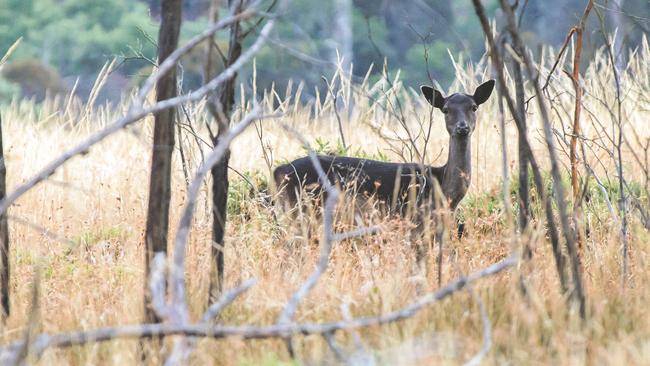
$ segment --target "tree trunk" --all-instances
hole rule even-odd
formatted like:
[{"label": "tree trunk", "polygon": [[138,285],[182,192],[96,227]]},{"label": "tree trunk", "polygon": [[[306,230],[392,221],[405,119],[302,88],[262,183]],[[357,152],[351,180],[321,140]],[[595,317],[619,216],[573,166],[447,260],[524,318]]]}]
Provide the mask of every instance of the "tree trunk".
[{"label": "tree trunk", "polygon": [[[335,18],[334,37],[339,54],[342,59],[343,72],[349,72],[351,66],[353,62],[353,45],[352,22],[352,0],[335,0]],[[335,53],[332,61],[337,62],[336,55]]]},{"label": "tree trunk", "polygon": [[[0,215],[0,301],[2,309],[2,313],[1,316],[3,320],[10,315],[9,277],[10,275],[9,252],[9,231],[6,211]],[[0,200],[4,199],[6,195],[6,168],[3,149],[2,122],[1,115],[0,117]]]},{"label": "tree trunk", "polygon": [[[515,95],[518,115],[523,127],[518,135],[519,180],[518,178],[519,186],[518,194],[519,196],[519,211],[518,220],[520,232],[523,233],[528,224],[530,217],[529,187],[528,156],[524,146],[527,140],[526,131],[527,133],[527,126],[525,112],[525,101],[523,80],[520,63],[517,60],[512,61],[515,84]],[[523,50],[517,50],[517,54],[522,54]]]},{"label": "tree trunk", "polygon": [[613,40],[613,50],[616,68],[619,72],[624,69],[625,59],[623,44],[626,34],[624,14],[623,10],[624,0],[611,0],[608,5],[610,9],[607,14],[611,24],[611,29],[615,36]]},{"label": "tree trunk", "polygon": [[[225,226],[227,218],[227,204],[229,183],[228,178],[228,166],[230,155],[229,149],[220,161],[211,169],[212,181],[212,200],[213,210],[211,260],[210,279],[208,297],[209,304],[217,300],[223,289],[224,271]],[[233,77],[224,82],[217,92],[215,99],[209,103],[209,109],[218,126],[217,136],[213,137],[213,147],[221,141],[222,136],[229,130],[230,118],[234,104],[236,72]],[[239,22],[234,22],[230,28],[229,47],[225,67],[227,68],[239,58],[242,52],[241,28]],[[244,6],[244,0],[229,0],[228,4],[233,14],[241,13]]]},{"label": "tree trunk", "polygon": [[[174,147],[174,122],[176,111],[174,107],[155,114],[152,161],[147,218],[145,235],[146,251],[145,257],[146,265],[145,278],[149,279],[151,261],[157,252],[166,252],[169,218],[169,210],[171,191],[171,171],[172,155]],[[163,0],[161,6],[161,21],[158,44],[158,63],[162,62],[177,48],[182,17],[181,19],[182,0]],[[156,86],[156,100],[161,101],[174,97],[177,93],[176,82],[176,71],[173,67],[166,75],[159,80]],[[148,289],[148,280],[145,280],[145,323],[161,322],[151,307],[150,295]]]}]

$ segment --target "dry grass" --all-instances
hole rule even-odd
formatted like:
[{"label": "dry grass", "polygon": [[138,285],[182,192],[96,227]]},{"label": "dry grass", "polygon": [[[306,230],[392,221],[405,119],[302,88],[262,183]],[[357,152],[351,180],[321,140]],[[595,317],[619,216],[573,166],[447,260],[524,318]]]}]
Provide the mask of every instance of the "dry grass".
[{"label": "dry grass", "polygon": [[[15,221],[11,222],[12,314],[1,333],[3,344],[21,336],[30,310],[30,292],[38,267],[42,276],[39,331],[54,332],[110,325],[138,323],[142,314],[143,240],[150,160],[151,118],[112,137],[59,170],[50,180],[27,194],[9,211],[75,243],[62,242]],[[493,325],[494,345],[486,361],[490,364],[648,364],[650,357],[650,318],[646,315],[650,296],[650,236],[633,217],[630,231],[631,275],[626,289],[621,286],[621,255],[618,231],[602,200],[593,199],[586,214],[592,231],[583,254],[585,284],[588,302],[588,320],[582,326],[574,309],[568,308],[560,293],[550,249],[540,222],[519,240],[532,243],[534,259],[511,272],[481,282],[474,290],[484,302]],[[306,236],[307,230],[318,230],[315,225],[276,223],[269,208],[248,196],[246,184],[235,173],[226,248],[226,283],[232,286],[249,277],[258,278],[258,284],[223,313],[224,322],[236,324],[269,324],[275,322],[284,303],[310,272],[318,254],[318,235]],[[354,315],[377,314],[402,307],[414,299],[418,280],[408,224],[397,219],[377,219],[386,229],[380,234],[335,245],[329,270],[299,308],[297,320],[322,321],[341,318],[339,304],[349,302]],[[506,256],[514,246],[499,197],[501,166],[496,97],[480,110],[478,128],[473,137],[474,168],[470,193],[461,204],[468,231],[464,239],[447,242],[444,252],[443,282],[485,266]],[[482,325],[477,304],[468,293],[459,293],[401,323],[360,331],[366,346],[384,364],[458,364],[468,360],[481,346]],[[51,99],[40,105],[20,100],[2,108],[10,188],[24,181],[45,163],[125,110],[125,105],[90,109],[76,101]],[[353,86],[344,77],[338,103],[351,152],[397,158],[370,125],[389,133],[403,133],[393,113],[398,110],[393,95],[400,95],[402,111],[414,132],[417,119],[427,121],[428,110],[414,92],[395,85],[368,84]],[[289,360],[281,342],[280,341],[203,340],[193,356],[193,364],[281,364]],[[332,98],[308,106],[269,92],[264,100],[269,110],[274,103],[287,114],[282,118],[314,141],[316,137],[336,148],[338,130]],[[632,140],[632,129],[648,139],[650,53],[647,46],[636,54],[623,78],[625,131]],[[204,203],[199,206],[188,252],[189,299],[194,318],[200,314],[207,292],[210,224]],[[613,79],[604,57],[598,57],[585,74],[585,133],[593,138],[597,130],[594,117],[610,127],[611,117],[604,105],[614,105]],[[138,360],[136,341],[120,341],[45,353],[38,364],[132,364]],[[252,129],[235,142],[232,164],[239,172],[248,172],[261,186],[268,173],[257,134]],[[303,154],[303,150],[272,121],[264,121],[262,138],[276,162]],[[569,126],[572,104],[570,79],[558,75],[551,83],[551,95],[555,97],[554,127]],[[311,364],[332,362],[332,356],[321,337],[298,337],[298,354]],[[425,160],[435,165],[445,163],[447,139],[439,114],[434,114],[433,138]],[[486,66],[459,65],[454,90],[470,91],[486,78]],[[176,224],[186,189],[178,153],[173,174],[172,228]],[[604,151],[596,149],[588,154],[591,161],[602,158],[602,165],[594,164],[600,174],[613,177],[614,164]],[[540,139],[538,114],[529,109],[530,133],[541,161],[546,155]],[[192,137],[185,134],[181,143],[194,168],[201,157]],[[628,151],[625,163],[627,177],[643,187],[644,179]],[[508,118],[509,164],[514,170],[516,135],[512,122]],[[201,125],[206,117],[202,104],[190,106],[188,113],[194,125]],[[436,289],[435,256],[430,256],[425,288]],[[337,339],[351,350],[353,342],[348,334],[337,334]],[[519,289],[519,274],[526,280],[527,297]]]}]

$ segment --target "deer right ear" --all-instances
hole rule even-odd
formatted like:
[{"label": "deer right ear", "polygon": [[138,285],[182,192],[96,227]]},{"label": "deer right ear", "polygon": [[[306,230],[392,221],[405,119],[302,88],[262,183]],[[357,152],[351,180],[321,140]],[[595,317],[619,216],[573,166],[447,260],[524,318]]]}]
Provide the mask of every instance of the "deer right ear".
[{"label": "deer right ear", "polygon": [[442,94],[438,91],[429,86],[425,86],[421,86],[421,90],[423,94],[429,103],[435,107],[440,109],[444,106],[445,100]]}]

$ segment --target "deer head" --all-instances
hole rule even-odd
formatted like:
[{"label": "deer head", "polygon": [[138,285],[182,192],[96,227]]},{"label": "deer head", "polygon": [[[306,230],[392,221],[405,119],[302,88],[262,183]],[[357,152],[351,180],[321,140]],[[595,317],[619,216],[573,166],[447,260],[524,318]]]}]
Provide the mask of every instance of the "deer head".
[{"label": "deer head", "polygon": [[485,102],[490,96],[493,90],[495,84],[495,80],[490,80],[477,87],[473,95],[469,95],[464,93],[455,93],[445,98],[439,91],[427,86],[421,86],[421,91],[429,103],[436,108],[440,109],[445,116],[446,129],[452,138],[463,139],[468,139],[474,130],[476,125],[476,113],[478,106]]}]

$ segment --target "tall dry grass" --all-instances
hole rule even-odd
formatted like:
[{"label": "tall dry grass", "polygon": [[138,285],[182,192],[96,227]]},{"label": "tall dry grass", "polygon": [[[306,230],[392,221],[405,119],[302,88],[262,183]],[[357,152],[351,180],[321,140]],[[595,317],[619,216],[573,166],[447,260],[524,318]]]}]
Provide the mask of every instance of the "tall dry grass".
[{"label": "tall dry grass", "polygon": [[[593,182],[585,216],[591,232],[583,252],[584,278],[588,303],[588,319],[583,325],[560,293],[549,242],[544,235],[543,221],[535,220],[533,230],[513,239],[500,199],[501,169],[497,98],[493,97],[479,112],[479,122],[472,141],[473,171],[471,188],[460,209],[468,230],[464,238],[445,242],[443,282],[506,257],[519,240],[531,244],[534,259],[507,273],[481,282],[473,288],[484,303],[493,326],[493,346],[485,362],[489,364],[649,364],[650,357],[650,319],[646,312],[650,298],[650,236],[631,212],[630,247],[630,281],[621,287],[621,244],[618,229]],[[12,314],[1,333],[3,344],[22,336],[29,313],[32,285],[38,272],[42,280],[38,331],[54,332],[140,322],[142,313],[143,243],[152,121],[149,117],[134,127],[116,134],[60,169],[50,180],[21,197],[9,214],[24,221],[11,220]],[[316,216],[294,224],[274,220],[272,211],[238,175],[234,173],[226,241],[226,282],[230,287],[251,276],[259,283],[226,310],[221,319],[228,324],[272,324],[294,289],[309,275],[318,255],[318,241]],[[406,134],[399,121],[402,117],[414,135],[429,122],[429,109],[413,87],[402,85],[398,80],[354,83],[340,70],[331,76],[335,95],[318,95],[310,102],[296,101],[309,92],[299,87],[294,97],[271,90],[264,93],[263,106],[284,112],[283,121],[294,126],[323,150],[339,150],[337,110],[349,148],[347,153],[391,159],[412,158],[407,150],[392,152],[388,145],[401,146],[392,138]],[[298,309],[298,321],[322,321],[342,318],[339,306],[347,302],[355,316],[379,314],[402,307],[414,299],[418,282],[431,291],[437,286],[434,254],[429,255],[427,276],[423,280],[416,271],[409,222],[375,216],[371,219],[383,225],[382,233],[336,244],[328,271]],[[383,364],[459,364],[467,360],[482,347],[482,323],[477,304],[468,293],[459,293],[403,322],[359,331],[367,348]],[[20,99],[2,108],[10,188],[21,183],[51,159],[125,111],[129,98],[119,105],[92,107],[71,98],[51,98],[39,105]],[[271,119],[248,131],[234,143],[231,165],[259,190],[264,188],[269,175],[264,153],[275,163],[304,154],[304,150]],[[650,103],[650,51],[646,42],[631,58],[622,75],[624,130],[633,150],[650,136],[648,126]],[[192,364],[290,364],[282,342],[276,340],[256,341],[229,340],[202,340],[192,358]],[[600,130],[597,120],[611,129],[611,107],[615,101],[613,75],[606,57],[600,53],[585,71],[584,135],[595,139]],[[187,277],[192,316],[200,314],[206,297],[211,226],[203,192],[188,247]],[[136,341],[116,341],[79,348],[47,351],[36,364],[104,365],[136,363],[139,359]],[[549,83],[556,131],[568,130],[571,122],[572,84],[567,77],[556,72]],[[456,61],[457,80],[449,91],[469,91],[489,77],[489,63],[468,64]],[[431,138],[423,160],[434,165],[445,163],[448,136],[439,113],[434,111]],[[305,362],[317,364],[333,362],[333,357],[320,336],[297,337],[297,352]],[[612,145],[604,138],[589,142],[588,158],[603,180],[615,180],[614,160],[599,145]],[[171,222],[174,228],[187,190],[179,153],[174,158]],[[180,140],[190,172],[196,166],[206,148],[184,127]],[[187,105],[181,119],[204,136],[205,104]],[[546,162],[538,115],[532,103],[527,115],[538,158]],[[627,180],[640,187],[647,184],[627,146],[624,163]],[[515,169],[516,131],[511,119],[506,115],[510,173]],[[539,66],[545,76],[554,56],[548,49]],[[350,334],[339,333],[336,338],[348,350],[354,349]],[[245,108],[251,103],[242,92],[239,105]],[[521,292],[520,274],[527,292]],[[25,226],[24,220],[42,227]]]}]

